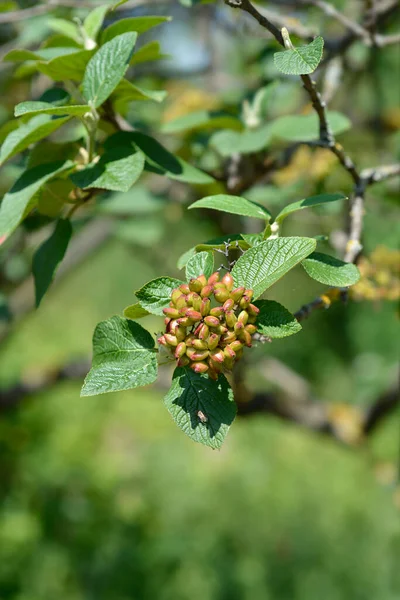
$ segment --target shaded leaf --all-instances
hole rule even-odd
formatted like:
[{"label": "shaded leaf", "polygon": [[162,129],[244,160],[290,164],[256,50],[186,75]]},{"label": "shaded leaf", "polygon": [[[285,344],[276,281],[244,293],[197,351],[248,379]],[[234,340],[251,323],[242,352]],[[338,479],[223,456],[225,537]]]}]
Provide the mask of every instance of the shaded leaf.
[{"label": "shaded leaf", "polygon": [[150,100],[158,102],[161,102],[166,98],[167,92],[163,90],[147,90],[140,88],[124,78],[118,85],[112,95],[111,99],[114,104],[116,109],[120,112],[123,112],[126,105],[131,102],[136,101],[146,101]]},{"label": "shaded leaf", "polygon": [[266,241],[250,249],[240,257],[233,268],[232,273],[234,280],[236,286],[243,286],[254,290],[254,298],[258,297],[290,270],[315,250],[316,242],[314,239],[303,237],[282,237],[275,239]]},{"label": "shaded leaf", "polygon": [[175,368],[171,387],[164,399],[165,405],[179,428],[193,440],[215,449],[220,448],[236,415],[236,407],[233,397],[233,393],[224,375],[220,375],[217,381],[213,381],[205,375],[194,373],[190,368]]},{"label": "shaded leaf", "polygon": [[291,75],[311,74],[316,69],[322,58],[324,42],[322,37],[318,36],[308,45],[282,51],[274,54],[274,62],[276,67],[280,72]]},{"label": "shaded leaf", "polygon": [[182,254],[179,258],[177,262],[177,267],[179,270],[186,266],[186,265],[191,258],[196,255],[196,251],[195,248],[190,248],[189,250]]},{"label": "shaded leaf", "polygon": [[258,333],[273,338],[282,338],[299,332],[302,328],[300,324],[292,314],[283,306],[277,302],[269,300],[259,300],[254,303],[260,310],[256,324]]},{"label": "shaded leaf", "polygon": [[299,210],[306,208],[317,206],[331,202],[348,198],[344,194],[338,193],[334,193],[332,194],[323,194],[309,197],[301,200],[297,202],[292,203],[283,208],[277,216],[275,220],[277,222],[281,222],[290,214]]},{"label": "shaded leaf", "polygon": [[131,192],[114,194],[97,204],[97,209],[100,213],[119,215],[137,215],[158,212],[164,208],[165,204],[165,200],[153,194],[144,186],[137,184]]},{"label": "shaded leaf", "polygon": [[105,189],[115,191],[127,192],[140,176],[144,167],[144,156],[142,153],[126,147],[114,148],[105,152],[97,163],[93,163],[85,168],[70,175],[72,181],[81,189],[94,188]]},{"label": "shaded leaf", "polygon": [[203,274],[208,278],[213,273],[214,265],[214,258],[212,253],[208,252],[200,252],[191,257],[186,266],[186,278],[188,282],[190,279],[195,278]]},{"label": "shaded leaf", "polygon": [[110,392],[131,389],[154,382],[157,376],[157,361],[153,338],[148,331],[135,322],[115,315],[110,319],[99,323],[95,330],[93,340],[93,356],[92,367],[86,378],[80,396],[90,396]]},{"label": "shaded leaf", "polygon": [[242,232],[241,236],[246,243],[251,247],[256,246],[265,241],[263,233],[251,234],[243,234]]},{"label": "shaded leaf", "polygon": [[37,308],[52,282],[57,269],[65,254],[72,234],[72,227],[70,221],[66,219],[59,219],[53,232],[49,238],[38,248],[33,257],[32,269],[35,285],[35,290],[36,306]]},{"label": "shaded leaf", "polygon": [[125,308],[123,313],[125,318],[133,320],[136,319],[142,318],[151,314],[141,306],[139,302],[136,303]]},{"label": "shaded leaf", "polygon": [[105,5],[96,7],[88,14],[83,23],[83,27],[89,39],[90,39],[95,41],[99,32],[101,28],[105,17],[108,11],[111,7],[110,3]]},{"label": "shaded leaf", "polygon": [[3,57],[3,61],[12,62],[39,61],[49,61],[57,57],[70,55],[76,53],[76,48],[68,46],[66,47],[58,47],[41,48],[35,51],[24,49],[14,49],[10,51]]},{"label": "shaded leaf", "polygon": [[183,282],[180,280],[168,277],[160,277],[149,282],[136,292],[136,296],[140,301],[141,306],[153,314],[163,316],[162,309],[168,307],[171,300],[171,294],[174,289],[180,286]]},{"label": "shaded leaf", "polygon": [[360,276],[359,270],[354,264],[344,262],[334,257],[322,253],[314,252],[306,259],[301,263],[308,275],[317,281],[324,284],[336,287],[346,287],[354,284],[359,280]]},{"label": "shaded leaf", "polygon": [[28,101],[26,102],[22,102],[15,106],[14,113],[15,117],[18,117],[26,115],[33,116],[40,114],[63,116],[67,115],[74,116],[81,116],[90,111],[89,105],[78,105],[54,106],[52,103],[40,101]]},{"label": "shaded leaf", "polygon": [[47,62],[37,62],[37,69],[55,81],[64,81],[70,79],[81,82],[90,59],[94,55],[94,50],[77,50],[73,48],[69,48],[69,53],[65,55],[59,56]]},{"label": "shaded leaf", "polygon": [[110,96],[124,75],[129,65],[129,61],[136,41],[137,33],[124,33],[117,36],[102,46],[91,59],[86,68],[82,84],[82,92],[86,101],[97,108]]},{"label": "shaded leaf", "polygon": [[169,55],[162,54],[160,44],[158,41],[151,41],[144,45],[134,52],[130,62],[131,65],[142,64],[140,63],[146,62],[153,61],[165,58]]},{"label": "shaded leaf", "polygon": [[[318,117],[314,112],[306,115],[289,115],[277,118],[271,124],[271,132],[273,136],[290,141],[309,141],[319,139],[319,122]],[[347,117],[340,113],[331,111],[327,113],[328,121],[330,125],[332,132],[337,135],[351,128],[351,123]]]},{"label": "shaded leaf", "polygon": [[118,36],[127,32],[135,32],[139,34],[143,33],[160,24],[171,20],[171,17],[165,16],[145,16],[141,17],[132,17],[121,19],[110,25],[103,32],[101,40],[103,44]]},{"label": "shaded leaf", "polygon": [[268,221],[271,217],[271,216],[267,209],[262,206],[245,199],[245,198],[223,194],[217,194],[219,195],[209,196],[195,202],[187,208],[189,209],[198,208],[205,208],[251,217],[263,219]]},{"label": "shaded leaf", "polygon": [[194,129],[218,129],[223,128],[237,130],[243,130],[243,123],[237,118],[227,113],[220,111],[204,111],[198,111],[179,117],[164,124],[161,130],[165,133],[180,133],[184,131],[188,131]]},{"label": "shaded leaf", "polygon": [[64,19],[58,18],[53,18],[48,20],[48,26],[54,31],[74,40],[78,42],[82,41],[77,25],[70,21]]},{"label": "shaded leaf", "polygon": [[267,146],[271,139],[271,128],[269,124],[258,128],[239,132],[238,131],[226,130],[219,131],[212,135],[209,143],[221,156],[228,157],[235,153],[246,154],[258,152]]}]

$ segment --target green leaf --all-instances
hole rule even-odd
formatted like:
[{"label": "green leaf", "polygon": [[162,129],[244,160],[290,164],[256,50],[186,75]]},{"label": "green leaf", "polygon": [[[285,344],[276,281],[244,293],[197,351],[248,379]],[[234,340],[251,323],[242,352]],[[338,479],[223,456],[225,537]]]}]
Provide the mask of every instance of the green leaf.
[{"label": "green leaf", "polygon": [[95,330],[93,340],[93,356],[92,367],[86,378],[80,396],[90,396],[110,392],[130,389],[149,384],[155,381],[157,377],[157,361],[153,338],[148,331],[135,322],[115,315],[110,319],[99,323]]},{"label": "green leaf", "polygon": [[220,111],[204,111],[197,111],[177,118],[168,122],[161,128],[164,133],[178,133],[198,129],[219,129],[223,128],[237,130],[243,130],[243,123],[237,118],[227,113]]},{"label": "green leaf", "polygon": [[78,42],[82,40],[77,25],[68,20],[57,18],[53,18],[48,21],[48,26],[54,31],[72,39]]},{"label": "green leaf", "polygon": [[36,251],[33,258],[32,268],[35,284],[36,307],[38,307],[42,299],[52,282],[56,271],[66,252],[72,233],[72,227],[70,221],[65,219],[59,219],[52,234]]},{"label": "green leaf", "polygon": [[34,167],[24,172],[15,183],[11,189],[3,198],[0,208],[0,236],[7,236],[13,232],[26,215],[30,212],[37,202],[37,193],[45,183],[59,174],[73,167],[72,161],[60,162],[47,163]]},{"label": "green leaf", "polygon": [[27,123],[22,125],[17,129],[11,132],[6,138],[0,149],[0,167],[7,160],[26,149],[32,144],[46,137],[64,124],[70,117],[60,118],[53,118],[47,115],[39,115],[34,117]]},{"label": "green leaf", "polygon": [[100,213],[126,216],[133,215],[149,214],[158,212],[162,210],[166,203],[164,199],[152,194],[144,185],[136,184],[133,192],[113,194],[97,205],[97,209]]},{"label": "green leaf", "polygon": [[139,302],[125,308],[123,313],[125,318],[133,320],[137,319],[142,318],[151,314],[145,309],[141,306]]},{"label": "green leaf", "polygon": [[316,246],[316,241],[310,238],[302,237],[282,237],[275,239],[266,241],[250,249],[240,257],[233,268],[232,273],[234,280],[236,286],[243,286],[254,290],[254,298],[258,298],[264,291],[270,287],[284,275],[295,266],[314,251]]},{"label": "green leaf", "polygon": [[161,102],[166,98],[167,92],[163,90],[146,90],[137,86],[124,78],[118,85],[112,95],[111,100],[115,105],[115,109],[120,112],[124,112],[126,105],[131,102],[136,101],[146,101],[150,100],[158,102]]},{"label": "green leaf", "polygon": [[103,44],[118,36],[127,32],[135,32],[139,34],[143,33],[160,24],[171,20],[171,17],[159,16],[145,16],[141,17],[132,17],[119,20],[106,28],[102,35],[102,44]]},{"label": "green leaf", "polygon": [[119,132],[109,137],[104,144],[105,148],[117,146],[130,146],[135,145],[145,154],[147,158],[163,169],[177,175],[182,174],[183,169],[178,159],[154,138],[139,131],[131,132]]},{"label": "green leaf", "polygon": [[105,17],[108,11],[111,7],[110,3],[105,5],[96,7],[88,14],[83,23],[83,27],[85,31],[88,38],[95,41],[99,32],[101,28]]},{"label": "green leaf", "polygon": [[23,49],[14,49],[10,51],[3,57],[3,61],[12,62],[39,61],[49,61],[57,57],[64,56],[76,53],[76,47],[57,47],[43,48],[34,51]]},{"label": "green leaf", "polygon": [[233,397],[233,393],[224,375],[220,375],[217,381],[213,381],[205,375],[195,373],[190,369],[177,367],[174,372],[171,387],[164,399],[165,405],[179,428],[193,440],[215,449],[220,448],[236,415],[236,407]]},{"label": "green leaf", "polygon": [[301,263],[309,276],[319,282],[330,286],[339,287],[346,287],[354,284],[359,280],[360,276],[359,270],[354,264],[344,262],[334,257],[322,253],[314,252],[306,259]]},{"label": "green leaf", "polygon": [[153,61],[165,58],[169,55],[162,54],[160,44],[158,41],[151,41],[144,45],[134,52],[129,65],[133,65],[140,64],[146,62]]},{"label": "green leaf", "polygon": [[283,306],[277,302],[269,300],[259,300],[254,303],[260,310],[256,323],[257,331],[259,334],[273,338],[282,338],[299,332],[302,328],[300,324],[292,314]]},{"label": "green leaf", "polygon": [[248,249],[249,245],[243,239],[241,234],[228,234],[230,235],[220,236],[204,243],[197,244],[194,249],[198,252],[203,251],[210,251],[218,249],[222,250],[229,246],[231,249],[240,247],[244,249]]},{"label": "green leaf", "polygon": [[171,294],[174,289],[180,286],[183,282],[174,278],[166,277],[160,277],[149,282],[136,292],[136,295],[140,302],[141,306],[152,314],[163,316],[162,309],[168,307],[171,300]]},{"label": "green leaf", "polygon": [[179,157],[176,158],[180,165],[181,171],[179,174],[163,169],[151,162],[147,161],[145,167],[146,170],[169,178],[175,180],[192,184],[203,185],[214,183],[215,181],[212,177],[188,163]]},{"label": "green leaf", "polygon": [[250,217],[257,218],[269,221],[271,216],[267,209],[262,206],[240,197],[222,194],[211,196],[209,196],[195,202],[187,208],[189,209],[198,208],[206,208]]},{"label": "green leaf", "polygon": [[208,252],[200,252],[191,257],[186,266],[186,278],[188,282],[190,279],[195,278],[203,274],[208,278],[213,273],[214,265],[214,258],[212,253]]},{"label": "green leaf", "polygon": [[196,255],[196,251],[194,247],[192,248],[191,248],[180,256],[177,262],[177,267],[180,271],[183,267],[185,267],[188,262],[192,257]]},{"label": "green leaf", "polygon": [[82,92],[86,101],[97,108],[111,95],[124,75],[129,65],[129,61],[135,45],[137,33],[125,33],[114,38],[99,49],[89,62],[86,68],[82,84]]},{"label": "green leaf", "polygon": [[[277,118],[271,124],[271,133],[275,137],[290,141],[312,141],[320,138],[318,117],[314,112],[306,115],[289,115]],[[328,121],[332,131],[335,136],[351,128],[351,123],[346,116],[340,113],[331,111],[327,113]]]},{"label": "green leaf", "polygon": [[49,115],[64,116],[68,115],[73,116],[81,116],[91,110],[90,109],[89,105],[78,105],[54,106],[52,103],[39,101],[26,101],[15,106],[14,113],[15,117],[25,116],[26,115],[33,116],[43,114]]},{"label": "green leaf", "polygon": [[242,233],[241,236],[249,246],[250,247],[256,246],[265,241],[263,233],[250,234],[246,234]]},{"label": "green leaf", "polygon": [[223,157],[228,157],[235,153],[246,154],[258,152],[267,146],[271,139],[271,128],[269,124],[256,129],[247,130],[240,132],[229,130],[225,130],[219,131],[212,135],[209,142],[212,147]]},{"label": "green leaf", "polygon": [[76,81],[81,82],[90,59],[94,55],[94,50],[77,50],[73,48],[69,48],[70,53],[54,58],[47,62],[37,62],[37,69],[55,81],[64,81],[70,79]]},{"label": "green leaf", "polygon": [[274,53],[274,63],[276,67],[280,72],[291,75],[311,74],[316,69],[322,58],[324,42],[322,37],[318,35],[310,44],[296,48],[290,49],[280,52]]},{"label": "green leaf", "polygon": [[323,194],[309,197],[301,200],[297,202],[292,203],[283,208],[277,216],[275,221],[279,223],[283,221],[288,215],[299,210],[306,208],[317,206],[331,202],[348,198],[344,194],[340,193],[334,193],[332,194]]},{"label": "green leaf", "polygon": [[85,168],[72,174],[71,179],[80,189],[96,188],[104,189],[115,191],[127,192],[137,180],[143,171],[144,165],[144,156],[142,152],[137,152],[131,148],[124,147],[120,148],[114,148],[105,152],[97,163],[93,163]]}]

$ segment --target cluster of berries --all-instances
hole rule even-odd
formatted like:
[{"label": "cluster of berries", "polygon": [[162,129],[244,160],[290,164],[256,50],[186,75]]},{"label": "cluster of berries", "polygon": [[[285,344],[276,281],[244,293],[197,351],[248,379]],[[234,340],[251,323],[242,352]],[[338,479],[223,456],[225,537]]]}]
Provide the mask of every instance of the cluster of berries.
[{"label": "cluster of berries", "polygon": [[252,346],[252,336],[256,331],[255,324],[259,310],[252,302],[253,290],[240,287],[233,289],[234,282],[231,273],[226,273],[220,281],[220,272],[215,272],[208,279],[204,274],[192,280],[187,284],[183,284],[172,291],[170,306],[164,309],[166,332],[158,338],[158,343],[168,348],[177,361],[178,366],[188,366],[198,373],[206,373],[214,380],[218,379],[218,374],[224,370],[230,371],[235,363],[242,355],[244,346]]}]

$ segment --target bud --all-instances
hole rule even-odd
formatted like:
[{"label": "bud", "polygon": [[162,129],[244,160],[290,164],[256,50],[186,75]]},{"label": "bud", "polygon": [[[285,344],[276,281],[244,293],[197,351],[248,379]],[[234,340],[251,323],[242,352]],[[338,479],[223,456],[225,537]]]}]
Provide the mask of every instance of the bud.
[{"label": "bud", "polygon": [[223,367],[223,363],[218,362],[211,359],[211,357],[209,357],[208,362],[209,368],[218,373],[219,373],[222,371]]},{"label": "bud", "polygon": [[199,335],[199,331],[200,332],[203,325],[203,323],[199,323],[196,327],[193,333],[195,334],[193,335],[197,337]]},{"label": "bud", "polygon": [[200,296],[196,294],[193,298],[193,307],[197,312],[201,312],[201,308],[202,300]]},{"label": "bud", "polygon": [[233,328],[235,325],[237,321],[237,318],[234,312],[234,311],[231,310],[226,312],[226,322],[229,328]]},{"label": "bud", "polygon": [[173,319],[177,319],[180,315],[180,311],[175,308],[168,307],[163,309],[163,313],[167,316]]},{"label": "bud", "polygon": [[175,334],[179,342],[183,341],[186,337],[186,328],[182,326],[178,326],[175,331]]},{"label": "bud", "polygon": [[188,294],[190,292],[189,285],[185,283],[179,286],[179,288],[183,294]]},{"label": "bud", "polygon": [[231,344],[231,343],[237,339],[237,338],[236,334],[232,331],[229,331],[221,336],[220,344],[223,345]]},{"label": "bud", "polygon": [[192,325],[192,321],[187,317],[182,317],[178,319],[178,322],[180,326],[187,327],[191,325]]},{"label": "bud", "polygon": [[260,310],[258,307],[253,304],[249,304],[248,309],[249,316],[256,316],[259,314]]},{"label": "bud", "polygon": [[253,290],[249,289],[247,289],[245,290],[245,294],[248,298],[250,302],[253,297],[253,293],[254,294]]},{"label": "bud", "polygon": [[234,340],[230,345],[231,348],[237,355],[238,351],[242,350],[243,346],[243,343],[238,340]]},{"label": "bud", "polygon": [[200,312],[203,315],[201,316],[206,316],[208,315],[210,311],[210,307],[211,303],[209,299],[207,298],[205,298],[201,301]]},{"label": "bud", "polygon": [[235,325],[234,328],[234,332],[238,335],[240,334],[243,329],[244,331],[244,324],[242,322],[238,321]]},{"label": "bud", "polygon": [[224,302],[223,307],[223,311],[228,312],[226,311],[230,311],[233,308],[234,304],[234,300],[230,298],[229,298]]},{"label": "bud", "polygon": [[193,334],[189,334],[185,340],[187,348],[188,347],[192,346],[196,338],[195,337]]},{"label": "bud", "polygon": [[177,346],[175,352],[175,358],[181,358],[186,352],[186,345],[184,342],[180,342]]},{"label": "bud", "polygon": [[209,313],[212,316],[217,317],[217,318],[222,316],[224,311],[222,307],[214,307],[216,308],[212,308]]},{"label": "bud", "polygon": [[221,335],[227,332],[228,331],[227,327],[223,326],[224,325],[219,325],[219,326],[214,328],[216,333],[220,334]]},{"label": "bud", "polygon": [[245,326],[245,330],[251,335],[254,335],[256,333],[257,329],[257,327],[255,325],[249,324]]},{"label": "bud", "polygon": [[241,334],[241,336],[246,346],[250,347],[252,346],[252,342],[250,333],[248,331],[244,330]]},{"label": "bud", "polygon": [[201,313],[196,311],[197,310],[192,309],[188,308],[190,309],[186,309],[186,316],[195,322],[200,321],[202,320],[202,316]]},{"label": "bud", "polygon": [[209,326],[212,327],[218,327],[220,323],[219,319],[216,317],[210,316],[208,316],[204,318],[204,323]]},{"label": "bud", "polygon": [[202,362],[195,362],[190,365],[190,367],[194,372],[199,373],[205,373],[209,370],[209,366],[206,363]]},{"label": "bud", "polygon": [[238,321],[246,325],[248,320],[248,314],[246,310],[242,310],[238,316]]},{"label": "bud", "polygon": [[240,301],[239,303],[239,307],[243,309],[247,308],[249,306],[250,302],[250,300],[247,295],[244,295]]},{"label": "bud", "polygon": [[177,361],[177,365],[181,367],[189,365],[190,361],[190,359],[185,355],[184,355]]},{"label": "bud", "polygon": [[177,337],[171,334],[166,333],[165,332],[164,337],[166,340],[168,345],[175,347],[179,344],[178,343]]},{"label": "bud", "polygon": [[209,332],[209,327],[205,324],[203,324],[200,329],[198,336],[201,340],[207,340],[209,336],[210,330]]},{"label": "bud", "polygon": [[182,310],[185,306],[186,308],[186,296],[183,294],[181,294],[177,299],[175,302],[175,306],[178,310]]},{"label": "bud", "polygon": [[182,297],[182,293],[180,289],[178,288],[177,288],[173,290],[171,294],[171,300],[173,304],[176,304],[176,302],[181,295]]},{"label": "bud", "polygon": [[213,349],[215,350],[210,350],[210,357],[212,361],[219,363],[223,363],[225,358],[224,353],[221,349]]},{"label": "bud", "polygon": [[213,290],[213,288],[211,285],[207,285],[203,287],[200,294],[202,298],[204,298],[208,297],[212,294]]},{"label": "bud", "polygon": [[186,302],[187,306],[192,307],[193,303],[193,300],[195,296],[197,296],[198,295],[194,292],[189,292],[186,296]]},{"label": "bud", "polygon": [[164,319],[164,323],[167,328],[170,322],[171,322],[171,318],[167,317]]},{"label": "bud", "polygon": [[167,342],[164,335],[160,336],[157,340],[157,342],[161,345],[167,346]]},{"label": "bud", "polygon": [[168,333],[175,335],[176,333],[177,328],[180,326],[178,320],[172,319],[174,320],[171,320],[168,326]]},{"label": "bud", "polygon": [[238,287],[231,292],[230,297],[235,301],[233,302],[238,303],[242,297],[244,293],[245,289],[244,287]]},{"label": "bud", "polygon": [[194,339],[192,344],[195,349],[198,350],[206,350],[208,347],[206,341],[201,340],[196,338],[197,339]]},{"label": "bud", "polygon": [[225,289],[226,290],[223,290],[219,289],[214,292],[214,296],[217,301],[221,303],[224,303],[229,297],[229,291]]},{"label": "bud", "polygon": [[211,350],[215,349],[218,345],[220,340],[220,336],[219,335],[215,333],[211,333],[208,338],[207,343],[209,349]]},{"label": "bud", "polygon": [[218,380],[218,374],[214,369],[210,367],[208,371],[208,376],[212,379],[216,381]]},{"label": "bud", "polygon": [[256,322],[257,318],[258,317],[250,315],[248,319],[248,323],[253,324]]},{"label": "bud", "polygon": [[232,273],[227,272],[223,277],[221,281],[221,282],[225,284],[226,288],[230,291],[232,291],[234,282],[233,278],[231,274]]},{"label": "bud", "polygon": [[215,271],[208,279],[208,285],[212,286],[219,281],[220,275],[218,271]]},{"label": "bud", "polygon": [[203,274],[197,277],[197,281],[199,281],[203,288],[206,284],[207,286],[207,279],[205,275]]},{"label": "bud", "polygon": [[228,345],[224,350],[224,354],[226,358],[233,359],[235,359],[236,355],[234,350]]},{"label": "bud", "polygon": [[213,285],[214,292],[215,291],[227,291],[227,289],[224,283],[220,282],[219,282]]},{"label": "bud", "polygon": [[201,292],[202,288],[204,287],[201,282],[197,279],[193,279],[195,278],[191,279],[189,283],[189,287],[190,291],[195,292]]},{"label": "bud", "polygon": [[193,361],[202,361],[209,357],[209,351],[207,350],[203,350],[205,351],[198,351],[192,354],[189,358]]}]

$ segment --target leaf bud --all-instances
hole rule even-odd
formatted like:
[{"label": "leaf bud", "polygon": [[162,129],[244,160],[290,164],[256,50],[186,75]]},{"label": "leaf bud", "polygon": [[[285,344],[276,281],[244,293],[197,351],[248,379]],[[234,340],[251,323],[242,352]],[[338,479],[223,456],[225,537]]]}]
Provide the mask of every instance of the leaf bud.
[{"label": "leaf bud", "polygon": [[189,287],[190,291],[195,292],[200,292],[204,286],[202,284],[198,279],[192,278],[189,283]]},{"label": "leaf bud", "polygon": [[224,311],[222,307],[214,307],[209,311],[210,316],[217,317],[217,318],[222,316]]},{"label": "leaf bud", "polygon": [[217,271],[216,270],[208,279],[208,285],[212,286],[219,281],[220,275],[221,274]]},{"label": "leaf bud", "polygon": [[197,362],[190,364],[190,367],[194,372],[199,373],[205,373],[209,370],[209,366],[206,363],[202,362]]},{"label": "leaf bud", "polygon": [[186,352],[186,345],[184,342],[180,342],[177,346],[175,352],[175,358],[181,358]]},{"label": "leaf bud", "polygon": [[211,333],[208,338],[207,343],[209,349],[211,350],[215,349],[218,345],[220,340],[220,336],[219,335],[215,333]]},{"label": "leaf bud", "polygon": [[246,325],[248,320],[248,316],[249,316],[246,310],[242,310],[239,314],[238,317],[238,321]]},{"label": "leaf bud", "polygon": [[211,285],[208,285],[204,286],[200,293],[201,297],[204,298],[208,297],[212,294],[213,290],[213,288]]},{"label": "leaf bud", "polygon": [[175,347],[179,344],[178,343],[177,337],[171,334],[166,333],[165,332],[164,337],[166,340],[168,345]]},{"label": "leaf bud", "polygon": [[230,297],[235,301],[233,302],[238,303],[242,297],[245,291],[245,289],[243,286],[235,289],[231,292]]},{"label": "leaf bud", "polygon": [[213,316],[208,316],[204,318],[204,322],[207,326],[214,327],[218,327],[220,323],[220,322],[218,318]]},{"label": "leaf bud", "polygon": [[207,340],[209,336],[210,330],[209,332],[209,327],[205,324],[203,324],[200,329],[198,336],[201,340]]},{"label": "leaf bud", "polygon": [[227,312],[228,311],[232,310],[232,309],[234,305],[234,300],[230,298],[228,298],[224,303],[222,309],[223,307],[223,311]]},{"label": "leaf bud", "polygon": [[163,309],[163,313],[167,316],[173,319],[177,319],[180,315],[180,311],[175,308],[168,307]]},{"label": "leaf bud", "polygon": [[229,328],[233,328],[235,325],[237,321],[237,318],[233,310],[231,310],[226,312],[225,321],[226,319],[226,324],[227,324]]},{"label": "leaf bud", "polygon": [[217,301],[221,303],[224,303],[229,297],[229,291],[225,289],[226,290],[219,289],[214,292],[214,296]]},{"label": "leaf bud", "polygon": [[226,288],[230,291],[232,291],[234,283],[233,277],[232,276],[230,272],[227,272],[223,277],[221,280],[221,282],[225,284]]},{"label": "leaf bud", "polygon": [[210,310],[211,302],[209,299],[210,298],[205,298],[201,301],[200,312],[203,315],[201,316],[206,316],[209,314]]}]

